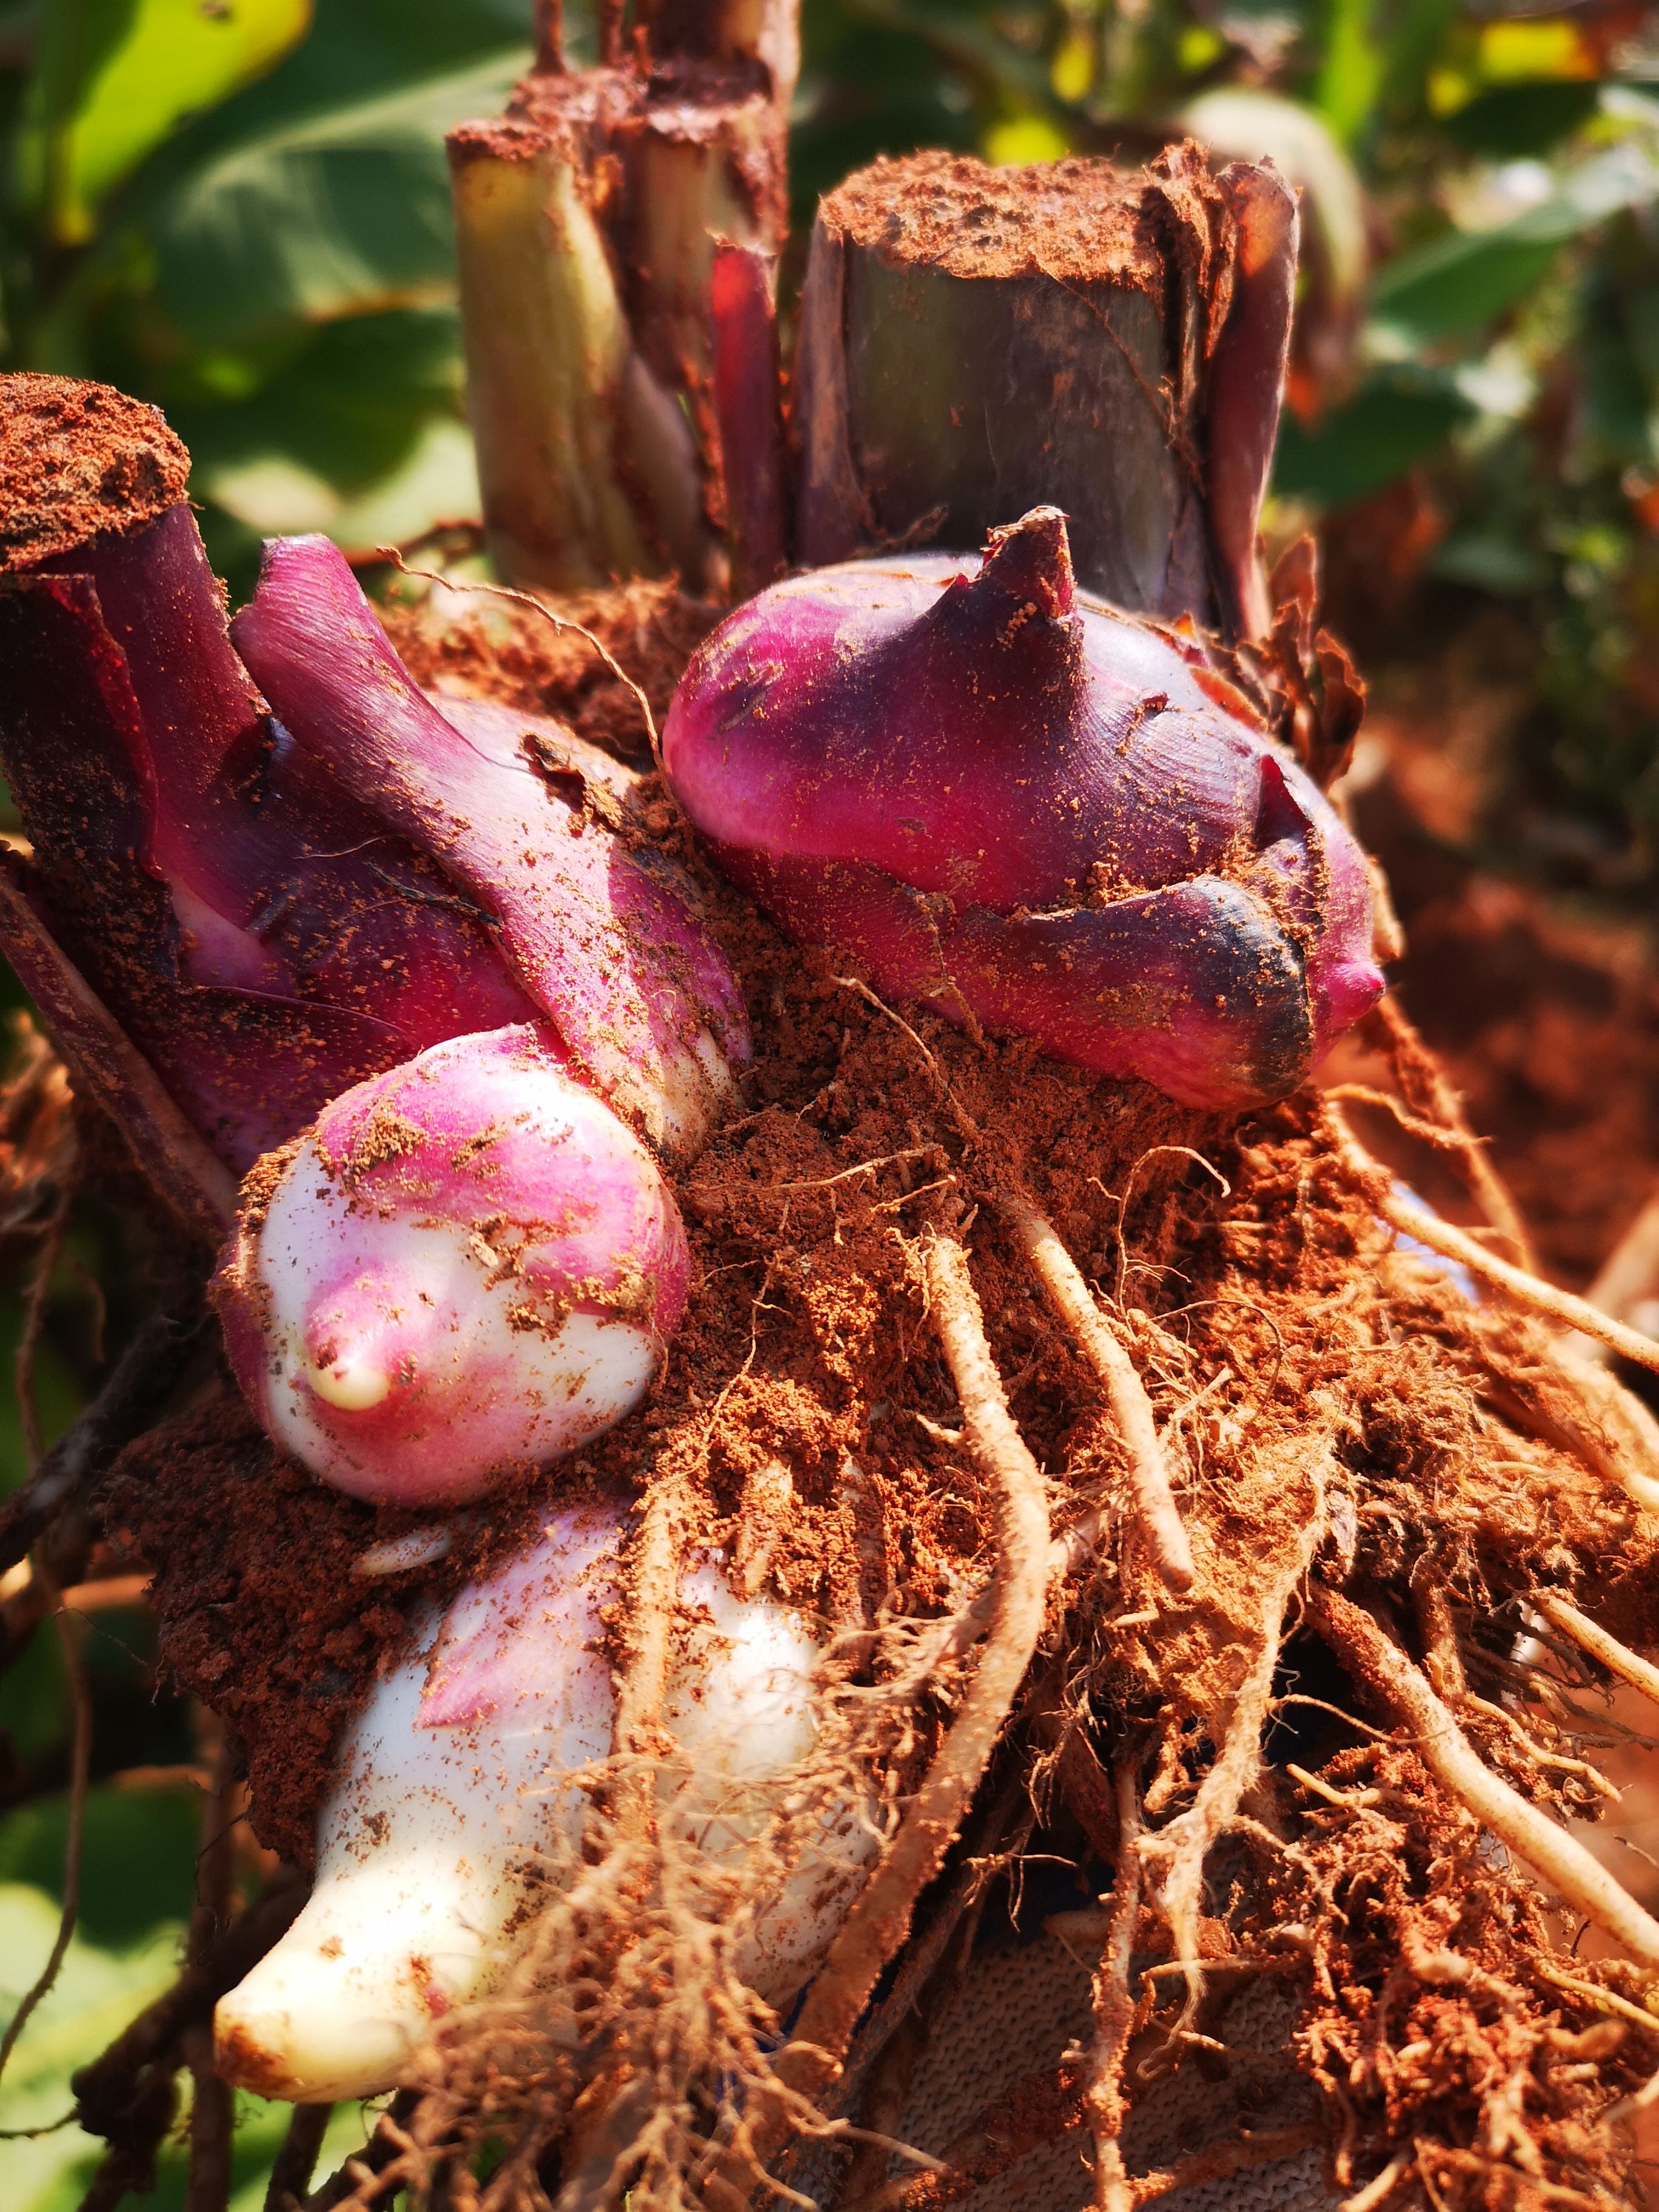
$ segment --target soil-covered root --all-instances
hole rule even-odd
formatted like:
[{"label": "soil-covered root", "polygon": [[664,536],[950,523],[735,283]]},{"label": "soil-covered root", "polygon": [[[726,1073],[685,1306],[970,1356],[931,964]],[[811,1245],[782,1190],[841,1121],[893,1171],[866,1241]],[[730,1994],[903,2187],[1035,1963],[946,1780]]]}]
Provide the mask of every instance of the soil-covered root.
[{"label": "soil-covered root", "polygon": [[1316,1581],[1310,1592],[1310,1617],[1315,1628],[1395,1723],[1409,1732],[1419,1754],[1444,1789],[1464,1803],[1496,1840],[1535,1872],[1553,1892],[1600,1927],[1642,1966],[1659,1971],[1659,1923],[1633,1899],[1578,1840],[1499,1778],[1480,1759],[1450,1711],[1394,1642],[1361,1607]]},{"label": "soil-covered root", "polygon": [[1659,1371],[1659,1340],[1486,1249],[1478,1241],[1404,1196],[1359,1145],[1338,1108],[1328,1104],[1327,1117],[1339,1158],[1357,1184],[1370,1196],[1379,1213],[1398,1231],[1475,1274],[1521,1304],[1559,1323],[1578,1329],[1626,1359]]},{"label": "soil-covered root", "polygon": [[1641,2081],[1652,2061],[1652,2038],[1617,2018],[1593,1982],[1577,1995],[1560,1990],[1551,1962],[1562,1955],[1536,1888],[1498,1850],[1461,1797],[1449,1797],[1412,1748],[1381,1742],[1345,1753],[1328,1767],[1304,1814],[1297,1858],[1282,1860],[1273,1887],[1282,1920],[1308,1944],[1310,1978],[1296,2039],[1298,2057],[1325,2096],[1332,2120],[1336,2185],[1372,2209],[1393,2198],[1485,2206],[1500,2187],[1508,2198],[1605,2205],[1629,2196],[1628,2148],[1619,2126],[1618,2083]]},{"label": "soil-covered root", "polygon": [[1269,1581],[1261,1601],[1257,1644],[1227,1715],[1219,1745],[1189,1807],[1135,1845],[1142,1859],[1162,1869],[1160,1906],[1174,1942],[1176,1958],[1188,1972],[1185,2020],[1195,2014],[1203,1988],[1200,1929],[1206,1865],[1216,1845],[1239,1818],[1243,1801],[1261,1774],[1262,1732],[1268,1719],[1285,1634],[1286,1615],[1325,1537],[1326,1525],[1324,1457],[1316,1443],[1295,1455],[1304,1466],[1285,1469],[1287,1481],[1300,1476],[1309,1492],[1303,1536],[1291,1557]]},{"label": "soil-covered root", "polygon": [[1072,1331],[1108,1395],[1129,1462],[1130,1484],[1141,1539],[1161,1579],[1173,1591],[1182,1592],[1191,1588],[1194,1572],[1190,1546],[1173,1496],[1169,1467],[1149,1399],[1135,1366],[1099,1310],[1092,1291],[1051,1223],[1024,1199],[1008,1194],[1000,1208],[1012,1237],[1028,1261],[1063,1323]]}]

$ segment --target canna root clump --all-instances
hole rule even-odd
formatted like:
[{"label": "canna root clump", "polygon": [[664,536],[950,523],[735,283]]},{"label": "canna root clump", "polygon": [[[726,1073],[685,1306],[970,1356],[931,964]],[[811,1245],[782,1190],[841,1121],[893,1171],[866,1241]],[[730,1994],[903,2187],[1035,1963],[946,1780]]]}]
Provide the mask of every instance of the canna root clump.
[{"label": "canna root clump", "polygon": [[[1108,748],[1170,799],[1183,762],[1214,769],[1215,834],[1200,855],[1224,930],[1195,931],[1148,999],[1132,961],[1106,970],[1101,1036],[1002,1033],[1032,1017],[1036,989],[981,1008],[870,931],[860,961],[786,940],[703,851],[650,778],[582,771],[558,732],[423,700],[325,547],[280,546],[228,640],[176,486],[156,487],[155,542],[200,586],[227,730],[281,708],[258,816],[283,865],[355,857],[319,843],[328,818],[359,819],[407,855],[405,892],[453,921],[454,1000],[331,1063],[328,1115],[538,1022],[653,1146],[684,1225],[687,1297],[647,1397],[548,1465],[502,1444],[506,1504],[475,1510],[479,1484],[315,1486],[242,1424],[151,1435],[130,1455],[115,1497],[137,1546],[155,1563],[163,1654],[219,1708],[246,1761],[255,1832],[298,1857],[316,1839],[317,1887],[271,1955],[219,2002],[220,2064],[304,2103],[398,2083],[371,2156],[325,2200],[371,2203],[407,2182],[489,2209],[738,2205],[764,2186],[846,2207],[968,2202],[983,2184],[1060,2145],[1055,2202],[1073,2212],[1084,2167],[1099,2205],[1322,2149],[1362,2212],[1418,2187],[1438,2202],[1485,2202],[1496,2187],[1577,2201],[1618,2192],[1630,2171],[1623,2122],[1649,2098],[1659,1928],[1565,1825],[1603,1808],[1596,1698],[1659,1641],[1659,1448],[1644,1407],[1560,1331],[1658,1352],[1411,1201],[1375,1161],[1389,1094],[1308,1087],[1318,1050],[1362,1019],[1395,1064],[1402,1136],[1469,1166],[1468,1138],[1414,1059],[1408,1029],[1370,1012],[1379,978],[1349,835],[1254,706],[1183,632],[1140,635],[1157,688],[1118,702]],[[349,1011],[362,948],[323,927],[276,951],[243,824],[219,854],[177,823],[137,767],[152,756],[161,690],[82,700],[102,733],[111,879],[142,869],[154,916],[143,964],[99,971],[86,882],[20,866],[12,884],[21,946],[79,922],[83,967],[109,999],[192,1011],[202,1048],[266,1037],[241,1100],[271,1097],[268,1039],[318,1041]],[[1029,945],[1032,980],[1066,963],[1047,942],[1143,927],[1191,896],[1180,861],[1115,832],[1121,878],[1081,885],[1064,852],[1019,882],[927,880],[957,824],[941,817],[913,865],[853,823],[882,901],[923,921],[954,960],[955,931]],[[941,2138],[905,2087],[951,1990],[985,1972],[999,1923],[1081,1957],[1086,2003],[1044,2009],[1025,2073]],[[331,1914],[387,1841],[416,1837],[379,1918],[397,2031],[371,2080],[307,2046],[296,1945],[368,1987]],[[40,727],[56,730],[49,656],[36,648],[60,613],[141,674],[154,631],[130,623],[119,643],[120,584],[136,536],[98,537],[76,569],[33,547],[0,607]],[[501,1878],[446,1905],[449,1948],[428,1947],[419,1877],[441,1771],[496,1778],[524,1757],[520,1704],[546,1709],[540,1786],[514,1787]],[[1142,2129],[1200,2066],[1242,2081],[1239,1992],[1254,1977],[1281,1992],[1282,2124],[1159,2156]],[[1085,761],[1108,727],[1091,639],[1111,617],[1024,591],[995,629],[1000,651],[1064,646],[1044,690],[1054,740]],[[327,1241],[306,1359],[340,1413],[403,1418],[423,1358],[402,1336],[379,1364],[347,1356]],[[446,1674],[446,1637],[479,1658],[472,1607],[511,1585],[497,1628],[524,1661],[562,1605],[591,1613],[576,1638],[581,1727],[551,1660],[532,1692],[490,1647],[465,1695]],[[624,945],[654,1043],[626,1049],[568,920],[628,902],[655,923]],[[906,603],[902,708],[939,674],[928,656],[983,594],[948,572],[870,568]],[[746,1720],[715,1697],[752,1633],[793,1654],[784,1756],[746,1765]],[[162,1109],[220,1178],[250,1147],[180,1061]],[[513,1577],[543,1543],[610,1500],[614,1581],[542,1560],[534,1593]],[[1210,1012],[1251,975],[1280,978],[1276,1027],[1236,1066]],[[95,997],[63,951],[45,1009],[96,1073]],[[775,1979],[755,1966],[772,1914],[807,1891],[799,1945]],[[459,1172],[431,1128],[402,1117],[381,1161]],[[40,843],[73,793],[62,763],[25,793]],[[1029,515],[998,558],[1064,553],[1056,518]],[[806,758],[787,830],[805,841],[831,811]],[[1177,1082],[1166,1048],[1183,1010],[1200,1030]],[[410,1326],[404,1295],[376,1289],[368,1320]],[[155,1072],[129,1041],[107,1096]],[[1575,1960],[1573,1931],[1592,1923],[1613,1956]],[[301,951],[338,957],[337,1005]]]},{"label": "canna root clump", "polygon": [[[1639,1407],[1558,1358],[1551,1324],[1400,1237],[1355,1171],[1354,1144],[1309,1091],[1243,1115],[1206,1114],[902,1008],[783,939],[702,863],[688,832],[659,826],[657,842],[693,872],[757,1023],[749,1110],[675,1180],[692,1255],[693,1291],[665,1373],[646,1409],[543,1477],[541,1507],[613,1485],[656,1503],[629,1541],[627,1600],[611,1617],[610,1656],[634,1682],[654,1631],[672,1650],[688,1623],[647,1573],[652,1526],[672,1558],[719,1552],[734,1583],[811,1620],[826,1652],[811,1756],[762,1797],[735,1859],[693,1853],[653,1813],[676,1758],[647,1682],[586,1784],[593,1807],[579,1853],[546,1867],[539,1910],[504,1984],[440,2018],[357,2200],[464,2165],[486,2137],[510,2145],[483,2203],[741,2204],[767,2170],[827,2203],[860,2158],[870,2204],[963,2203],[1030,2136],[859,2149],[859,2130],[902,2136],[890,2076],[897,2018],[936,1990],[1011,1858],[1066,1860],[1060,1917],[1121,1987],[1035,2065],[1044,2142],[1073,2136],[1127,2205],[1200,2174],[1136,2149],[1136,2109],[1196,2064],[1228,2068],[1228,2000],[1255,1974],[1285,1992],[1285,2033],[1310,2102],[1293,2124],[1231,2144],[1235,2165],[1320,2150],[1340,2189],[1377,2204],[1425,2172],[1445,2202],[1484,2202],[1497,2173],[1585,2196],[1624,2188],[1629,2148],[1613,2113],[1659,2057],[1641,2002],[1659,1979],[1659,1930],[1559,1824],[1601,1812],[1604,1665],[1541,1618],[1557,1597],[1632,1651],[1659,1642],[1659,1530],[1640,1497],[1659,1472]],[[882,1845],[860,1908],[820,1969],[792,2038],[740,1972],[744,1918],[848,1802]],[[1097,1352],[1037,1261],[1036,1220],[1062,1249],[1145,1396],[1162,1490]],[[211,1578],[169,1590],[170,1648],[201,1653]],[[1121,1836],[1135,1832],[1141,1909],[1128,1938],[1109,1933]],[[1568,1949],[1583,1919],[1600,1920],[1622,1963],[1577,1966]],[[1455,1753],[1431,1757],[1418,1693],[1436,1697]],[[218,1609],[219,1677],[235,1664],[236,1611]],[[299,1708],[276,1695],[263,1723],[280,1735]]]}]

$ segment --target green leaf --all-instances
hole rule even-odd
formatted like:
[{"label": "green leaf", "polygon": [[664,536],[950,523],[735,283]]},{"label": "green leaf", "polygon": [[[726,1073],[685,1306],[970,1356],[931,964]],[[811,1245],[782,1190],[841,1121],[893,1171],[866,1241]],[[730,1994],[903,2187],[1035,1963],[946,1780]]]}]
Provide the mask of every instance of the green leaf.
[{"label": "green leaf", "polygon": [[266,133],[227,149],[181,181],[150,216],[159,297],[179,331],[196,346],[248,345],[285,323],[313,321],[447,299],[453,289],[452,231],[443,132],[467,115],[497,111],[526,58],[518,54]]},{"label": "green leaf", "polygon": [[1565,240],[1521,236],[1507,227],[1487,233],[1459,235],[1438,241],[1382,271],[1373,288],[1372,304],[1375,319],[1419,342],[1475,333],[1528,293],[1549,270]]},{"label": "green leaf", "polygon": [[93,234],[98,202],[186,118],[217,104],[273,67],[307,33],[312,0],[55,0],[44,12],[40,49],[20,156],[29,198],[44,209],[50,233],[59,244],[81,243]]},{"label": "green leaf", "polygon": [[1594,81],[1545,80],[1534,82],[1500,86],[1480,94],[1446,119],[1444,128],[1457,144],[1474,154],[1506,160],[1544,154],[1588,121],[1596,111],[1601,87]]},{"label": "green leaf", "polygon": [[1372,288],[1374,318],[1413,343],[1462,336],[1476,331],[1521,299],[1545,274],[1564,246],[1588,234],[1613,213],[1659,199],[1659,166],[1641,145],[1630,141],[1587,161],[1565,177],[1549,198],[1506,223],[1484,231],[1454,233],[1398,258],[1379,271]]},{"label": "green leaf", "polygon": [[258,536],[317,531],[331,536],[349,553],[360,555],[416,541],[441,523],[477,520],[480,502],[475,458],[470,432],[463,422],[439,419],[422,425],[400,464],[356,499],[345,499],[324,478],[280,451],[210,475],[204,487],[217,505]]},{"label": "green leaf", "polygon": [[[191,1908],[200,1819],[200,1796],[187,1788],[143,1791],[98,1784],[88,1791],[83,1838],[81,1929],[88,1940],[119,1950],[149,1939],[155,1929],[186,1917]],[[15,1808],[0,1820],[0,1883],[23,1883],[51,1893],[61,1880],[67,1833],[67,1798],[61,1793]],[[0,1948],[0,1978],[10,1974],[11,1962]],[[36,1644],[50,1646],[50,1632]]]},{"label": "green leaf", "polygon": [[459,420],[464,386],[459,316],[452,302],[428,308],[352,317],[307,328],[275,362],[241,362],[250,373],[243,388],[228,374],[215,392],[198,373],[191,389],[161,394],[169,418],[192,453],[197,488],[209,488],[213,477],[276,453],[288,455],[344,498],[360,494],[402,463],[425,422],[436,414]]},{"label": "green leaf", "polygon": [[[48,2128],[73,2108],[72,2074],[102,2052],[137,2013],[170,1985],[177,1972],[184,1929],[175,1925],[154,1929],[143,1943],[102,1948],[76,1934],[53,1987],[33,2013],[0,2081],[0,2130]],[[106,2145],[73,2124],[29,2140],[11,2140],[0,2146],[5,2212],[75,2212]],[[0,1883],[0,2020],[5,2020],[50,1952],[58,1929],[58,1905],[44,1891],[21,1884]],[[259,2212],[265,2200],[270,2165],[291,2117],[291,2106],[239,2094],[233,2153],[231,2212]],[[319,2175],[330,2172],[363,2143],[366,2130],[362,2109],[349,2102],[336,2110],[319,2157]],[[147,2212],[184,2212],[187,2160],[176,2142],[163,2148],[155,2192],[143,2198]]]},{"label": "green leaf", "polygon": [[28,74],[15,157],[18,196],[23,206],[56,228],[54,219],[65,199],[70,134],[88,83],[120,45],[136,10],[137,0],[63,0],[63,5],[44,7],[33,31],[33,64]]},{"label": "green leaf", "polygon": [[1383,78],[1385,58],[1374,33],[1373,0],[1333,0],[1328,15],[1326,53],[1314,88],[1312,104],[1337,140],[1346,147],[1355,143],[1369,121]]},{"label": "green leaf", "polygon": [[479,512],[476,466],[462,412],[463,369],[459,314],[453,306],[349,319],[310,330],[283,366],[244,396],[217,405],[204,403],[202,377],[190,398],[168,404],[168,415],[194,455],[192,490],[241,526],[249,538],[299,530],[325,530],[353,553],[416,538],[440,520],[471,520]]},{"label": "green leaf", "polygon": [[[73,2106],[70,2075],[106,2045],[143,2006],[167,1988],[176,1972],[181,1930],[175,1926],[155,1929],[143,1943],[124,1950],[101,1950],[78,1934],[72,1939],[55,1984],[33,2014],[0,2081],[0,2129],[16,2130],[50,2125]],[[0,2017],[8,2020],[49,1956],[58,1932],[59,1906],[44,1890],[9,1881],[0,1887]],[[74,2126],[31,2141],[5,2142],[3,2153],[7,2212],[46,2212],[102,2148]]]},{"label": "green leaf", "polygon": [[219,112],[226,139],[243,139],[276,120],[346,105],[402,85],[464,70],[486,58],[526,48],[532,32],[533,0],[316,0],[313,29],[278,71]]},{"label": "green leaf", "polygon": [[1273,471],[1274,493],[1304,498],[1327,507],[1346,505],[1380,491],[1439,447],[1475,410],[1455,390],[1438,383],[1378,380],[1310,429],[1288,416],[1282,425]]},{"label": "green leaf", "polygon": [[1470,531],[1455,534],[1434,551],[1427,564],[1429,574],[1501,596],[1527,595],[1546,587],[1552,578],[1549,564],[1535,550],[1491,532]]}]

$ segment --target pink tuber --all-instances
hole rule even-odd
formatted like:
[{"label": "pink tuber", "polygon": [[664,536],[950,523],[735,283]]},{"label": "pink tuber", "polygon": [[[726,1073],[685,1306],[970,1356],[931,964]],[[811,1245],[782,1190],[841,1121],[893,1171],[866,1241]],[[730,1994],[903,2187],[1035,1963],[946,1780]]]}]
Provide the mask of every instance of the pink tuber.
[{"label": "pink tuber", "polygon": [[216,1279],[216,1297],[236,1374],[266,1430],[282,1447],[338,1489],[379,1502],[428,1506],[477,1498],[572,1449],[623,1417],[643,1396],[685,1303],[689,1261],[679,1212],[653,1160],[606,1105],[568,1073],[550,1032],[525,1025],[449,1041],[334,1099],[307,1134],[250,1177],[237,1238]]},{"label": "pink tuber", "polygon": [[840,947],[886,993],[927,1000],[952,1018],[1032,1036],[1048,1051],[1109,1076],[1139,1076],[1191,1106],[1243,1105],[1291,1091],[1332,1039],[1380,996],[1364,858],[1332,807],[1190,637],[1078,594],[1060,512],[1039,507],[993,538],[976,575],[941,554],[848,563],[780,583],[727,618],[694,655],[672,707],[663,746],[670,784],[725,867],[797,937]]},{"label": "pink tuber", "polygon": [[[33,848],[24,883],[40,920],[223,1161],[236,1172],[300,1130],[337,1093],[447,1037],[537,1020],[552,1023],[570,1060],[656,1143],[695,1150],[748,1049],[741,1000],[728,969],[673,881],[629,851],[610,828],[629,777],[554,725],[474,702],[427,701],[408,677],[337,552],[317,540],[273,549],[267,585],[236,627],[259,659],[266,697],[230,642],[222,598],[186,502],[180,498],[137,528],[106,530],[11,570],[0,597],[0,760]],[[19,378],[18,415],[102,411],[99,387]],[[145,434],[174,451],[158,421]]]},{"label": "pink tuber", "polygon": [[453,725],[409,678],[340,552],[322,537],[269,541],[257,594],[231,625],[235,645],[285,727],[332,769],[383,827],[434,856],[459,890],[495,919],[518,979],[553,1020],[573,1063],[661,1150],[682,1158],[699,1149],[733,1089],[730,1061],[748,1057],[743,1001],[726,964],[680,896],[609,835],[601,819],[554,789],[531,761]]}]

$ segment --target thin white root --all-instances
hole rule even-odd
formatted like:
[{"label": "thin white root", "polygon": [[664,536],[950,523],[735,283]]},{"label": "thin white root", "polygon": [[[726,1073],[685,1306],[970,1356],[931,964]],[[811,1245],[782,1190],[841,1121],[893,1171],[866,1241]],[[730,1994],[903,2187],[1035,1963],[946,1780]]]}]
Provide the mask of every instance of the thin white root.
[{"label": "thin white root", "polygon": [[1434,1116],[1448,1133],[1458,1141],[1470,1191],[1492,1225],[1509,1243],[1512,1258],[1520,1267],[1534,1271],[1535,1262],[1524,1225],[1511,1194],[1492,1165],[1487,1145],[1471,1127],[1461,1101],[1437,1056],[1428,1047],[1392,992],[1382,1000],[1372,1018],[1386,1035],[1395,1077],[1407,1099]]},{"label": "thin white root", "polygon": [[1094,2141],[1095,2203],[1097,2212],[1133,2212],[1134,2201],[1120,2140],[1128,2109],[1121,2080],[1137,2010],[1128,1984],[1141,1898],[1140,1809],[1134,1762],[1125,1759],[1114,1771],[1120,1843],[1106,1939],[1093,1984],[1094,2040],[1083,2104]]},{"label": "thin white root", "polygon": [[1317,1581],[1309,1587],[1308,1619],[1320,1636],[1390,1717],[1410,1734],[1413,1747],[1445,1788],[1548,1887],[1599,1926],[1642,1965],[1659,1967],[1659,1923],[1621,1887],[1580,1842],[1486,1768],[1430,1683],[1366,1611]]},{"label": "thin white root", "polygon": [[1401,1196],[1387,1172],[1360,1144],[1337,1106],[1326,1103],[1322,1118],[1344,1169],[1390,1225],[1504,1291],[1520,1304],[1594,1338],[1632,1362],[1659,1370],[1659,1341],[1598,1310],[1586,1301],[1498,1257],[1463,1231]]},{"label": "thin white root", "polygon": [[1323,1480],[1316,1472],[1314,1504],[1293,1561],[1270,1585],[1261,1608],[1259,1646],[1235,1698],[1220,1750],[1205,1776],[1192,1806],[1158,1833],[1142,1838],[1139,1848],[1143,1859],[1166,1862],[1161,1902],[1175,1942],[1176,1959],[1187,1969],[1188,1995],[1180,2025],[1187,2027],[1203,1991],[1203,1970],[1199,1950],[1199,1924],[1206,1860],[1211,1849],[1237,1814],[1241,1802],[1261,1771],[1261,1732],[1269,1712],[1286,1610],[1322,1539],[1325,1524]]},{"label": "thin white root", "polygon": [[1659,1705],[1659,1668],[1638,1655],[1556,1592],[1539,1592],[1530,1601],[1536,1612],[1610,1672]]},{"label": "thin white root", "polygon": [[1371,2181],[1340,2203],[1338,2212],[1375,2212],[1403,2181],[1414,2162],[1414,2151],[1408,2150],[1397,2153]]},{"label": "thin white root", "polygon": [[1659,1291],[1659,1188],[1655,1191],[1604,1262],[1585,1295],[1591,1304],[1618,1319],[1627,1320],[1634,1309]]},{"label": "thin white root", "polygon": [[1057,1314],[1075,1335],[1105,1389],[1128,1457],[1137,1522],[1148,1553],[1166,1587],[1178,1593],[1189,1589],[1195,1577],[1191,1547],[1174,1498],[1167,1458],[1144,1385],[1130,1358],[1100,1312],[1090,1288],[1053,1225],[1037,1208],[1021,1200],[1003,1196],[998,1205],[1020,1251],[1038,1278]]}]

